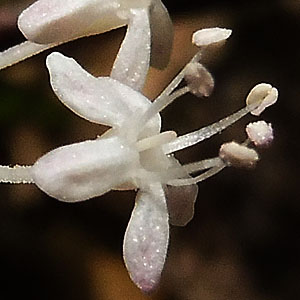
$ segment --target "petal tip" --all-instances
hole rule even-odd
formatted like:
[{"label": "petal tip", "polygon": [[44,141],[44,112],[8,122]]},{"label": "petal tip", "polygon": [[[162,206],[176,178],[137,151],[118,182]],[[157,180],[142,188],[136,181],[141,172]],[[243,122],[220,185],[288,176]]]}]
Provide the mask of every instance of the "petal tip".
[{"label": "petal tip", "polygon": [[68,58],[62,54],[58,52],[53,52],[49,54],[46,58],[46,65],[48,69],[51,68],[52,65],[58,62],[61,64],[62,62],[62,60],[66,60]]},{"label": "petal tip", "polygon": [[141,291],[146,294],[148,294],[148,295],[153,293],[156,289],[158,285],[158,282],[151,282],[150,280],[150,282],[146,280],[142,280],[136,283],[136,284]]}]

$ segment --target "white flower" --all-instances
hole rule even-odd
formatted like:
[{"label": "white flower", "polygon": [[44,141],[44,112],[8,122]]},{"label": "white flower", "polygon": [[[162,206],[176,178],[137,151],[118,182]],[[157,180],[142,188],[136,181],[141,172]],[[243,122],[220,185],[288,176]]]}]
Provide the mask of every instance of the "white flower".
[{"label": "white flower", "polygon": [[[161,45],[169,50],[168,33],[165,42],[159,34],[162,24],[170,24],[167,12],[159,0],[105,1],[60,1],[39,0],[21,15],[19,24],[31,39],[49,38],[58,43],[67,37],[74,38],[87,34],[85,24],[79,34],[78,28],[73,30],[72,25],[76,21],[85,23],[88,19],[92,21],[91,34],[102,31],[128,23],[128,30],[109,77],[94,77],[88,73],[74,60],[57,53],[49,54],[46,64],[49,70],[51,86],[60,100],[75,113],[91,122],[107,125],[112,128],[99,138],[57,148],[44,155],[32,166],[0,167],[0,182],[19,183],[33,183],[50,196],[65,202],[78,202],[102,195],[111,190],[138,190],[135,206],[125,234],[123,251],[125,263],[132,279],[139,288],[146,292],[152,291],[158,283],[166,257],[169,235],[169,223],[183,227],[192,219],[194,212],[194,204],[198,191],[197,183],[210,177],[232,163],[222,155],[217,157],[182,166],[174,157],[172,153],[196,144],[220,132],[247,114],[265,105],[265,97],[251,97],[245,108],[209,126],[178,137],[174,131],[161,132],[161,124],[160,111],[180,96],[189,92],[199,96],[208,96],[213,89],[214,81],[209,71],[198,62],[202,51],[198,52],[191,61],[152,103],[141,92],[148,71],[150,60],[150,45]],[[103,15],[105,22],[99,27],[93,23],[106,8],[108,14]],[[165,63],[169,53],[160,61],[156,50],[153,63],[160,67]],[[95,3],[99,5],[98,17],[93,19]],[[57,25],[64,29],[61,36],[54,30]],[[187,80],[185,86],[177,88],[183,79]],[[199,176],[191,177],[195,172],[202,172]],[[44,20],[40,19],[44,10]],[[34,15],[38,20],[35,26]]]},{"label": "white flower", "polygon": [[[43,156],[32,166],[9,168],[5,166],[0,166],[0,177],[2,182],[33,182],[42,190],[54,198],[67,202],[77,202],[101,195],[113,189],[138,189],[136,203],[124,239],[124,259],[132,280],[144,291],[150,292],[158,283],[166,256],[169,234],[169,223],[176,225],[185,225],[193,217],[194,203],[198,192],[197,183],[217,173],[227,165],[218,157],[182,166],[171,154],[175,151],[186,148],[212,136],[235,122],[249,112],[257,108],[261,103],[252,103],[234,114],[209,126],[180,137],[173,131],[160,133],[161,122],[159,112],[176,98],[190,91],[188,85],[174,91],[184,77],[186,68],[180,73],[153,103],[136,90],[110,77],[95,78],[84,70],[72,59],[57,53],[53,53],[47,57],[47,66],[49,70],[52,88],[60,100],[75,113],[91,122],[108,125],[113,128],[99,138],[57,148]],[[202,174],[192,178],[191,174],[205,170]]]},{"label": "white flower", "polygon": [[[82,37],[101,33],[126,25],[134,31],[137,38],[142,36],[138,35],[140,22],[149,23],[151,28],[151,33],[152,53],[151,64],[155,67],[164,68],[167,64],[169,59],[172,43],[173,33],[171,20],[165,7],[160,0],[38,0],[22,12],[18,20],[18,27],[27,39],[27,41],[0,53],[0,69],[9,66],[59,44]],[[134,19],[139,17],[139,21]],[[143,14],[142,20],[140,15]]]},{"label": "white flower", "polygon": [[[112,189],[139,189],[134,210],[125,235],[124,244],[124,259],[129,272],[134,282],[144,291],[151,291],[158,282],[164,264],[168,243],[169,219],[164,189],[168,180],[174,177],[188,177],[187,173],[172,156],[165,155],[162,146],[176,138],[176,134],[172,132],[160,133],[160,118],[157,112],[146,124],[139,124],[139,117],[146,113],[151,106],[151,102],[145,97],[131,88],[109,77],[95,78],[81,68],[73,59],[67,58],[58,53],[53,53],[47,57],[47,64],[50,74],[52,88],[62,102],[74,112],[92,122],[108,125],[113,128],[104,135],[97,139],[61,147],[54,150],[41,157],[30,169],[30,173],[35,184],[41,189],[54,198],[68,202],[77,202],[101,195]],[[193,185],[189,187],[169,187],[169,200],[172,208],[172,193],[183,194],[184,203],[178,206],[174,205],[170,218],[174,224],[184,225],[193,217],[193,205],[197,195],[197,186]],[[167,171],[172,169],[171,176]]]}]

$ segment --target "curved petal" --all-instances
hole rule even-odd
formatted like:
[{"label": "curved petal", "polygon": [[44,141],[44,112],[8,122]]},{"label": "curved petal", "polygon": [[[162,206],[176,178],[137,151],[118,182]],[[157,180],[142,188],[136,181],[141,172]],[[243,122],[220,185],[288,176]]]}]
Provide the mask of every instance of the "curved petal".
[{"label": "curved petal", "polygon": [[[197,184],[190,184],[192,185],[180,186],[173,186],[169,185],[165,186],[165,190],[167,201],[168,210],[169,212],[170,224],[177,226],[184,226],[193,218],[194,214],[194,205],[197,198],[198,192],[198,188]],[[177,167],[181,169],[181,174],[177,174],[177,176],[181,176],[183,178],[189,178],[190,176],[182,167],[179,161],[175,157],[169,156],[168,159],[172,163],[174,167]]]},{"label": "curved petal", "polygon": [[38,0],[22,12],[19,17],[18,22],[19,28],[26,38],[31,41],[42,44],[57,43],[72,40],[83,36],[101,33],[122,26],[126,24],[126,20],[119,18],[117,14],[119,7],[119,0],[62,0]]},{"label": "curved petal", "polygon": [[131,170],[136,169],[136,164],[139,165],[139,160],[138,153],[133,150],[120,139],[117,137],[109,137],[111,138],[92,140],[60,147],[54,150],[41,157],[33,166],[30,170],[32,176],[35,184],[48,195],[65,202],[74,202],[81,201],[104,194],[111,189],[126,182],[130,182],[131,178]]},{"label": "curved petal", "polygon": [[[131,88],[109,77],[104,77],[96,78],[84,70],[74,59],[66,57],[56,52],[49,55],[46,62],[50,75],[50,80],[53,90],[61,101],[76,114],[92,122],[120,128],[126,120],[131,119],[134,115],[143,111],[152,103],[144,96]],[[160,128],[160,118],[158,115],[149,122],[149,123],[156,133]]]},{"label": "curved petal", "polygon": [[124,39],[115,61],[113,67],[110,77],[115,79],[139,91],[143,88],[149,68],[150,52],[151,41],[149,17],[147,9],[131,9],[130,14],[130,20],[125,38]]},{"label": "curved petal", "polygon": [[164,68],[168,63],[172,46],[173,36],[173,30],[171,21],[167,10],[160,0],[79,0],[38,0],[21,13],[18,20],[18,27],[25,37],[30,41],[39,44],[58,44],[82,37],[102,33],[128,24],[128,20],[125,15],[133,8],[140,8],[147,9],[151,6],[150,22],[151,26],[152,54],[151,61],[151,65],[157,68]]},{"label": "curved petal", "polygon": [[197,198],[198,192],[198,187],[196,183],[191,185],[183,186],[166,186],[165,191],[166,191],[166,195],[169,214],[170,224],[177,226],[185,226],[193,218],[194,214],[194,205]]},{"label": "curved petal", "polygon": [[125,263],[131,278],[138,287],[145,292],[150,292],[155,288],[159,281],[166,257],[169,235],[168,215],[164,193],[161,184],[154,184],[146,191],[139,191],[137,195],[136,202],[132,215],[125,234],[123,250]]},{"label": "curved petal", "polygon": [[167,66],[170,58],[173,42],[173,25],[167,10],[160,0],[153,0],[153,5],[150,14],[151,36],[152,45],[151,54],[151,60],[150,62],[153,67],[162,69]]}]

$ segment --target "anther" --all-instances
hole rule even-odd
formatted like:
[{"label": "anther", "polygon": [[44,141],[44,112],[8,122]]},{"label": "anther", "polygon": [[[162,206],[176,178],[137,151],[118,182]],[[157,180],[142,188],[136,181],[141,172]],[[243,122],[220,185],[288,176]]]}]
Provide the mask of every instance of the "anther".
[{"label": "anther", "polygon": [[229,29],[214,27],[216,28],[207,28],[196,31],[193,35],[192,40],[193,44],[194,44],[199,47],[211,45],[211,44],[215,44],[223,41],[229,38],[232,32],[233,31]]},{"label": "anther", "polygon": [[244,167],[249,168],[254,167],[256,163],[259,159],[259,157],[257,153],[254,149],[251,149],[244,145],[239,144],[235,142],[230,142],[222,145],[219,152],[219,157],[227,164],[231,166],[240,167]]},{"label": "anther", "polygon": [[262,84],[257,84],[249,93],[246,99],[246,103],[248,106],[257,103],[258,107],[250,112],[254,115],[256,116],[260,115],[265,109],[267,107],[273,104],[277,101],[278,95],[278,90],[270,85],[271,84],[261,83]]},{"label": "anther", "polygon": [[190,90],[190,92],[198,97],[208,97],[212,93],[214,86],[214,80],[210,72],[201,64],[197,62],[191,62],[186,66],[184,79],[185,79]]},{"label": "anther", "polygon": [[246,128],[246,132],[248,136],[248,137],[255,145],[256,146],[261,147],[265,147],[269,146],[273,139],[274,138],[272,126],[270,123],[268,124],[264,121],[256,121],[258,122],[249,123]]}]

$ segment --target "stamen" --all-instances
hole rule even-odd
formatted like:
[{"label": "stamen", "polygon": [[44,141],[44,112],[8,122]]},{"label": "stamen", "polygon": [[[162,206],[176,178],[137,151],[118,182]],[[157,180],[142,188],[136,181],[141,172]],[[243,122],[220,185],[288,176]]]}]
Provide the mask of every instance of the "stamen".
[{"label": "stamen", "polygon": [[158,101],[154,101],[145,112],[139,115],[136,120],[132,121],[135,123],[134,124],[133,126],[132,122],[128,123],[127,126],[123,126],[124,132],[126,132],[126,134],[127,138],[131,136],[135,136],[135,132],[136,128],[143,128],[151,118],[152,118],[158,113],[171,103],[177,98],[189,92],[190,92],[190,88],[187,86],[184,87],[179,89],[174,92],[170,95],[166,95]]},{"label": "stamen", "polygon": [[188,64],[198,62],[200,59],[202,54],[202,50],[199,50],[190,61],[179,73],[171,82],[163,91],[154,101],[155,102],[159,102],[161,98],[163,98],[169,95],[173,92],[183,79],[186,73],[186,68],[188,68]]},{"label": "stamen", "polygon": [[[211,176],[212,172],[211,170],[223,166],[224,162],[218,157],[208,159],[188,164],[177,167],[169,168],[164,172],[160,172],[160,176],[165,180],[166,184],[173,185],[188,185],[196,183],[200,180],[201,181]],[[211,169],[194,178],[184,176],[186,175],[205,170],[207,169]],[[216,170],[213,170],[214,174],[215,174]]]},{"label": "stamen", "polygon": [[246,132],[250,141],[254,143],[255,146],[261,147],[265,147],[269,146],[273,139],[274,138],[272,125],[270,123],[268,124],[264,121],[260,121],[256,122],[250,123],[246,126]]},{"label": "stamen", "polygon": [[168,185],[179,186],[190,185],[198,183],[207,179],[212,176],[217,174],[218,173],[226,167],[226,164],[219,158],[215,158],[218,159],[218,165],[209,169],[209,170],[205,172],[200,175],[193,178],[176,179],[168,181],[167,183]]},{"label": "stamen", "polygon": [[143,123],[144,124],[162,110],[176,99],[180,97],[189,92],[190,92],[190,87],[186,86],[182,88],[177,90],[170,95],[166,95],[166,96],[159,99],[159,101],[155,100],[151,105],[148,110],[144,113],[140,119]]},{"label": "stamen", "polygon": [[[164,152],[167,154],[189,147],[209,138],[217,133],[221,132],[228,127],[236,122],[250,112],[255,115],[259,114],[267,107],[273,104],[277,101],[278,95],[277,89],[268,84],[263,83],[257,85],[251,90],[246,99],[247,106],[243,108],[237,112],[211,125],[185,135],[179,137],[173,141],[168,144],[164,145]],[[259,113],[257,112],[259,109]]]},{"label": "stamen", "polygon": [[0,70],[13,65],[24,60],[42,52],[58,45],[57,43],[49,44],[46,45],[34,43],[29,41],[20,44],[12,47],[0,53]]},{"label": "stamen", "polygon": [[214,135],[222,131],[239,120],[258,106],[258,104],[256,103],[247,106],[243,108],[237,112],[223,119],[208,126],[182,136],[177,138],[173,141],[165,145],[164,146],[164,152],[167,154],[189,147],[209,138]]},{"label": "stamen", "polygon": [[136,146],[139,152],[140,152],[159,146],[167,143],[173,140],[177,137],[177,135],[175,131],[167,131],[157,135],[146,138],[141,140],[136,143]]},{"label": "stamen", "polygon": [[187,173],[191,174],[193,173],[207,169],[221,165],[220,164],[220,158],[218,157],[214,157],[216,158],[207,159],[200,161],[184,165],[183,166],[183,167]]},{"label": "stamen", "polygon": [[187,66],[184,78],[189,88],[191,93],[198,97],[208,97],[212,93],[214,86],[214,80],[212,76],[208,70],[201,64],[197,62],[193,62],[195,63],[189,63]]},{"label": "stamen", "polygon": [[278,96],[278,90],[269,84],[264,83],[260,83],[255,86],[249,93],[246,100],[246,104],[249,105],[253,103],[259,103],[259,106],[254,110],[250,113],[256,116],[260,115],[266,108],[267,107],[272,105],[277,102]]},{"label": "stamen", "polygon": [[231,142],[223,144],[220,149],[219,152],[219,157],[228,165],[236,167],[241,167],[250,168],[254,167],[259,159],[258,153],[253,149],[249,148],[244,144],[248,141],[246,140],[243,144],[239,144],[235,142]]},{"label": "stamen", "polygon": [[5,166],[0,166],[0,183],[6,183],[17,184],[21,183],[25,184],[34,183],[33,179],[29,171],[32,166],[21,166],[17,165],[13,167]]},{"label": "stamen", "polygon": [[[186,86],[173,92],[184,78],[187,69],[189,64],[187,64],[180,72],[164,90],[153,102],[147,111],[139,117],[136,121],[136,127],[144,126],[148,121],[167,106],[173,102],[177,98],[191,91],[190,87]],[[189,63],[193,63],[198,62],[201,56],[202,51],[198,51],[194,56]]]},{"label": "stamen", "polygon": [[193,35],[192,40],[193,44],[194,44],[199,47],[207,46],[225,41],[229,38],[232,32],[233,31],[229,29],[214,27],[216,28],[207,28],[196,31]]}]

